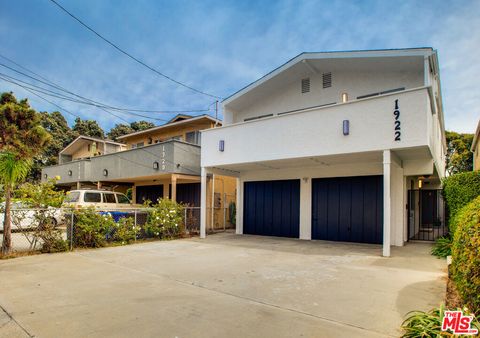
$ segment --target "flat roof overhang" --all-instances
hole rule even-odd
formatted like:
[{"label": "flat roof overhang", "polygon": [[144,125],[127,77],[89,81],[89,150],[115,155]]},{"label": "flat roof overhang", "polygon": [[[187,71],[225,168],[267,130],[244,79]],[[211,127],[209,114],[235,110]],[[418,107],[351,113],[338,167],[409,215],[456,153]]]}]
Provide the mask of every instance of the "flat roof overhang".
[{"label": "flat roof overhang", "polygon": [[[383,165],[383,150],[376,151],[353,153],[297,158],[263,161],[244,163],[229,164],[207,167],[209,170],[227,175],[236,176],[243,172],[262,170],[275,170],[299,168],[319,169],[332,166],[339,166],[349,164],[363,163]],[[391,149],[392,151],[400,161],[432,161],[432,157],[428,146],[415,147],[400,149]],[[434,169],[432,163],[432,167],[421,174],[433,175]]]}]

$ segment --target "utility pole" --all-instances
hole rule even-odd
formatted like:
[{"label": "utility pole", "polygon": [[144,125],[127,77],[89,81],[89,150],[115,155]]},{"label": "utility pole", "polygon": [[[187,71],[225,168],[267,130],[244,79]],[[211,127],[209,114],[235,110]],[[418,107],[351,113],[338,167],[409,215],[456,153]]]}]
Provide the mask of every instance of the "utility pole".
[{"label": "utility pole", "polygon": [[215,103],[215,120],[216,118],[215,124],[215,128],[218,124],[218,100],[216,100]]}]

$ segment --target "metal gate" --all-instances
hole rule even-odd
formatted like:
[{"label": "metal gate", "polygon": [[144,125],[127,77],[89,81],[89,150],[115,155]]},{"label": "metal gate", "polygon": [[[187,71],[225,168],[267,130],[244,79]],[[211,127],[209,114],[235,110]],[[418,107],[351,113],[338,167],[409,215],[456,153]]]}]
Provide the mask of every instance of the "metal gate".
[{"label": "metal gate", "polygon": [[408,236],[409,240],[434,241],[438,238],[444,236],[448,233],[448,229],[446,221],[445,205],[442,194],[442,190],[408,190]]}]

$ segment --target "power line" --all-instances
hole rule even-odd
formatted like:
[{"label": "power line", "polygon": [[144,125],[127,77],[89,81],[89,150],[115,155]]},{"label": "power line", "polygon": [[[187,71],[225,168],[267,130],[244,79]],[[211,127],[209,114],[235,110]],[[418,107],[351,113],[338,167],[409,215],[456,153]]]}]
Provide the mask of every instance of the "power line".
[{"label": "power line", "polygon": [[115,44],[103,36],[85,23],[61,5],[55,0],[49,0],[54,4],[71,17],[83,26],[105,42],[120,52],[138,63],[146,68],[167,79],[179,85],[189,89],[200,94],[211,97],[217,99],[221,99],[221,97],[208,93],[190,86],[175,79],[167,75],[148,65],[144,62],[132,55]]},{"label": "power line", "polygon": [[[4,81],[12,83],[20,86],[31,91],[39,92],[46,95],[77,103],[86,105],[93,106],[119,118],[118,115],[114,115],[111,111],[111,109],[108,109],[103,106],[89,103],[89,102],[77,100],[56,92],[50,90],[21,80],[7,75],[0,72],[0,76]],[[153,117],[136,113],[128,112],[121,110],[122,111],[117,111],[118,113],[155,120],[165,122],[170,121],[166,119]],[[21,86],[18,82],[25,84]],[[123,120],[127,122],[129,121]]]},{"label": "power line", "polygon": [[[199,109],[177,110],[151,110],[131,108],[124,108],[116,107],[93,100],[80,95],[73,92],[34,72],[24,67],[12,60],[0,54],[0,57],[37,76],[43,80],[36,78],[2,63],[0,65],[1,66],[19,74],[29,78],[33,80],[44,84],[62,91],[87,101],[93,103],[98,106],[102,106],[110,109],[120,111],[120,110],[125,111],[146,112],[149,113],[177,113],[200,112],[205,112],[211,109]],[[215,102],[208,107],[210,108]]]},{"label": "power line", "polygon": [[[21,84],[6,78],[0,73],[0,79],[5,80],[3,81],[8,82],[16,85],[24,89],[37,96],[50,103],[68,113],[76,117],[81,118],[81,117],[77,115],[72,113],[64,108],[63,108],[56,104],[44,98],[40,95],[37,93],[40,92],[52,96],[52,95],[41,91]],[[113,116],[116,117],[129,124],[131,122],[113,113],[108,111],[105,109],[103,109],[104,111]],[[103,108],[98,108],[101,109]]]}]

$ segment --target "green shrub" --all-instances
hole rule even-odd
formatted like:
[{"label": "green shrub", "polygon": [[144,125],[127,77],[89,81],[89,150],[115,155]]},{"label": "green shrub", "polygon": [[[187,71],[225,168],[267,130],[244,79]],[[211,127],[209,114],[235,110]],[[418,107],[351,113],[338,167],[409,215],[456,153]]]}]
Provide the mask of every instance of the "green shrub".
[{"label": "green shrub", "polygon": [[54,207],[61,207],[62,204],[65,197],[65,193],[57,188],[55,184],[57,180],[55,179],[50,179],[46,182],[42,183],[37,183],[33,184],[28,182],[21,185],[14,193],[15,197],[26,203],[30,206],[36,208],[44,208],[49,206]]},{"label": "green shrub", "polygon": [[121,244],[128,244],[136,239],[136,237],[139,227],[135,226],[133,218],[127,217],[123,217],[116,223],[114,228],[113,239],[116,241],[121,242]]},{"label": "green shrub", "polygon": [[480,195],[480,171],[476,171],[474,172],[466,172],[450,176],[443,180],[443,192],[450,220],[449,225],[451,234],[453,235],[455,231],[454,224],[456,223],[454,219],[459,210],[475,198]]},{"label": "green shrub", "polygon": [[446,237],[441,237],[437,239],[431,251],[431,254],[438,257],[442,258],[446,258],[446,257],[451,255],[451,250],[452,240],[450,236],[444,236]]},{"label": "green shrub", "polygon": [[478,314],[480,313],[480,196],[479,196],[459,211],[455,218],[455,226],[457,229],[454,234],[452,248],[452,275],[458,290],[463,300],[469,309]]},{"label": "green shrub", "polygon": [[184,227],[182,215],[183,215],[183,206],[169,199],[159,199],[157,204],[153,205],[149,210],[147,220],[144,229],[147,236],[165,239],[172,239],[181,236],[184,232]]},{"label": "green shrub", "polygon": [[[444,305],[442,305],[437,310],[436,308],[426,312],[420,311],[413,311],[407,314],[408,318],[402,323],[402,328],[404,332],[402,336],[403,338],[432,337],[453,337],[452,333],[443,331],[441,330],[445,309]],[[480,327],[478,321],[474,320],[472,323],[472,327],[474,326],[478,328]],[[467,309],[463,309],[463,315],[470,315],[470,313]]]},{"label": "green shrub", "polygon": [[116,227],[116,225],[112,217],[107,214],[101,214],[93,208],[81,208],[74,211],[75,222],[74,229],[74,242],[75,246],[84,247],[101,247],[106,245],[107,236],[111,234]]}]

